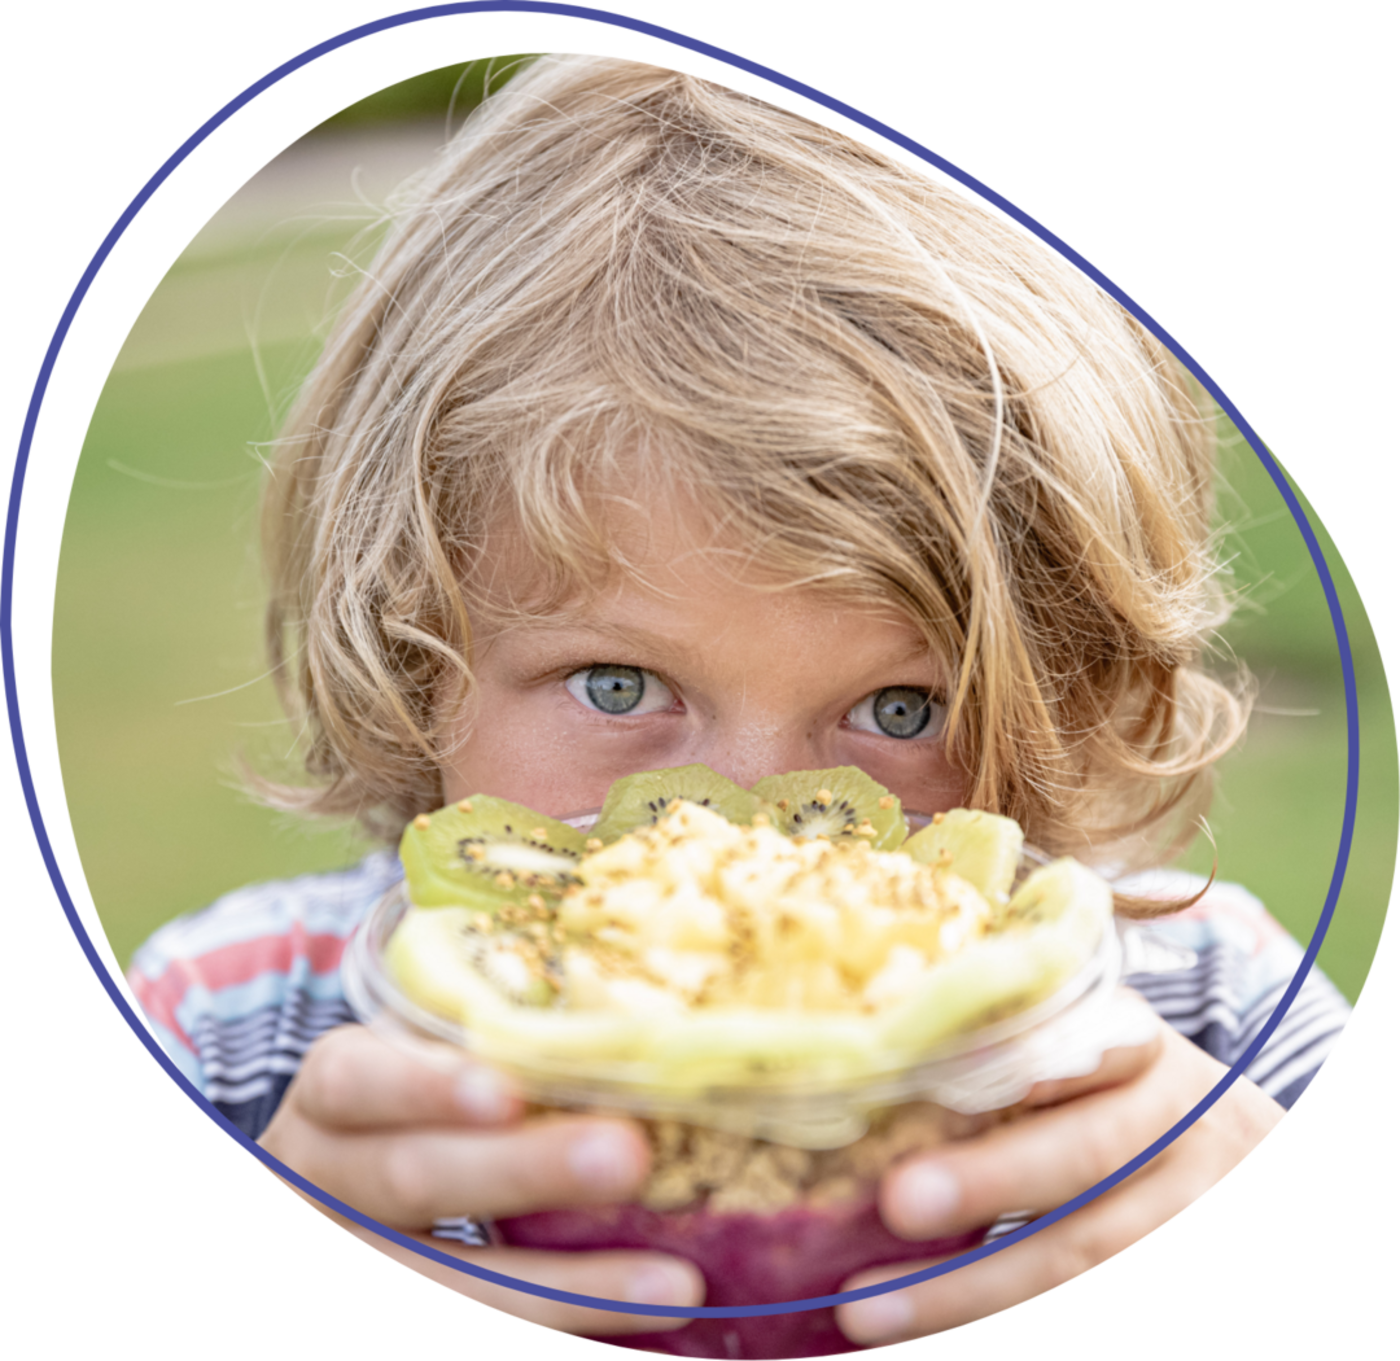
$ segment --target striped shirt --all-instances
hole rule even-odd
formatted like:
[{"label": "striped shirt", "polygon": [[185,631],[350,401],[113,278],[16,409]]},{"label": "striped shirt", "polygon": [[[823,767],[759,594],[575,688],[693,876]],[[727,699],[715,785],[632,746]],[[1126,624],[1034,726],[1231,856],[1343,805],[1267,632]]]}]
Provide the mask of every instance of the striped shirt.
[{"label": "striped shirt", "polygon": [[[347,942],[381,896],[400,880],[403,870],[392,854],[379,851],[349,870],[245,888],[162,928],[136,953],[128,978],[161,1045],[198,1090],[234,1124],[255,1139],[262,1134],[312,1042],[331,1028],[355,1020],[341,986],[340,964]],[[1230,1067],[1264,1028],[1303,958],[1300,947],[1252,895],[1235,885],[1215,884],[1197,905],[1150,926],[1148,935],[1195,962],[1170,972],[1130,974],[1127,980],[1171,1026]],[[1347,1018],[1347,1003],[1314,968],[1281,1022],[1245,1073],[1285,1108],[1293,1103],[1321,1064]],[[1187,898],[1205,882],[1177,872],[1156,872],[1120,886],[1129,891]]]}]

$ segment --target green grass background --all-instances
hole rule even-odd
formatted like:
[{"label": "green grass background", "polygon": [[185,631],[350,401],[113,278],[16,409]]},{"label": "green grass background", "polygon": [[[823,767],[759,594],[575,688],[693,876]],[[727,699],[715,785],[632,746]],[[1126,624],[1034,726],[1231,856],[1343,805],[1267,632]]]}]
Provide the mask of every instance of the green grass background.
[{"label": "green grass background", "polygon": [[[261,659],[261,584],[253,545],[261,457],[317,348],[324,318],[373,247],[372,213],[297,204],[275,195],[214,222],[165,278],[134,329],[95,412],[75,477],[62,548],[55,617],[53,683],[63,778],[86,876],[115,953],[123,963],[156,925],[244,883],[351,863],[367,849],[353,827],[302,824],[260,807],[241,790],[236,761],[240,751],[260,765],[294,769],[295,735],[282,723]],[[1246,884],[1303,940],[1316,926],[1336,861],[1345,794],[1346,718],[1341,665],[1324,594],[1296,524],[1252,449],[1226,427],[1221,460],[1221,507],[1235,579],[1246,599],[1224,638],[1260,681],[1260,702],[1244,745],[1225,759],[1211,825],[1216,849],[1200,842],[1182,863],[1207,871],[1217,854],[1220,877]],[[1342,602],[1358,678],[1361,756],[1356,834],[1342,895],[1322,954],[1322,965],[1348,996],[1356,997],[1378,941],[1396,860],[1397,770],[1394,720],[1375,640],[1340,554],[1323,533],[1325,550]],[[344,123],[318,130],[308,144],[344,147],[356,127],[383,131],[384,120],[362,106]],[[426,107],[444,108],[456,89],[458,113],[473,96],[457,67],[448,81],[441,72]],[[394,116],[422,113],[400,90]]]}]

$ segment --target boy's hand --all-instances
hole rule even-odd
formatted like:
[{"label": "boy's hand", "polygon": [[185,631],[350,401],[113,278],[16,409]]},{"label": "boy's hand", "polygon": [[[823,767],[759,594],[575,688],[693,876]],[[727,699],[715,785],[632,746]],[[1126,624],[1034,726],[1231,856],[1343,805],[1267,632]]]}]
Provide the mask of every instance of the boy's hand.
[{"label": "boy's hand", "polygon": [[[381,1222],[493,1270],[563,1290],[638,1303],[685,1306],[700,1304],[704,1285],[689,1262],[649,1253],[550,1254],[502,1248],[464,1249],[427,1235],[435,1220],[463,1216],[488,1219],[543,1209],[626,1201],[636,1195],[648,1173],[650,1152],[640,1131],[628,1121],[575,1116],[522,1119],[522,1101],[504,1076],[445,1048],[429,1062],[409,1057],[361,1026],[331,1030],[314,1044],[259,1143],[273,1155],[318,1187]],[[572,1307],[504,1287],[440,1266],[348,1222],[346,1226],[382,1250],[475,1299],[562,1330],[600,1334],[650,1331],[681,1326],[688,1321]]]},{"label": "boy's hand", "polygon": [[[1210,1091],[1227,1070],[1161,1021],[1155,1041],[1141,1048],[1113,1051],[1090,1078],[1036,1088],[1027,1103],[1038,1108],[1018,1121],[959,1144],[905,1161],[885,1177],[880,1196],[884,1220],[894,1232],[908,1239],[933,1238],[991,1222],[1006,1213],[1049,1211],[1097,1183],[1151,1144]],[[1280,1119],[1284,1111],[1249,1081],[1240,1080],[1166,1150],[1117,1187],[1026,1241],[941,1278],[838,1308],[838,1322],[850,1340],[874,1346],[952,1328],[1035,1296],[1117,1253],[1175,1215],[1229,1171]],[[907,1263],[861,1274],[843,1283],[847,1290],[908,1274],[932,1263]]]}]

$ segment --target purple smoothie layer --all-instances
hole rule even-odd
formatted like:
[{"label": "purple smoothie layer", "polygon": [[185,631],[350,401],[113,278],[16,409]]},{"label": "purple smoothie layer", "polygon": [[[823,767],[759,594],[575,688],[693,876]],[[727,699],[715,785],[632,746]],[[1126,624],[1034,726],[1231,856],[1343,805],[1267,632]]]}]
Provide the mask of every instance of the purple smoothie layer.
[{"label": "purple smoothie layer", "polygon": [[[895,1237],[883,1226],[872,1194],[813,1205],[806,1201],[769,1214],[712,1211],[704,1208],[661,1212],[636,1205],[542,1212],[499,1221],[496,1226],[503,1241],[515,1246],[566,1251],[649,1249],[689,1259],[700,1269],[707,1283],[705,1306],[747,1306],[805,1299],[836,1293],[853,1273],[876,1266],[950,1256],[979,1244],[986,1229],[934,1241],[910,1242]],[[741,1318],[696,1318],[678,1331],[605,1339],[620,1345],[687,1357],[722,1358],[732,1361],[821,1356],[857,1350],[837,1329],[832,1307]]]}]

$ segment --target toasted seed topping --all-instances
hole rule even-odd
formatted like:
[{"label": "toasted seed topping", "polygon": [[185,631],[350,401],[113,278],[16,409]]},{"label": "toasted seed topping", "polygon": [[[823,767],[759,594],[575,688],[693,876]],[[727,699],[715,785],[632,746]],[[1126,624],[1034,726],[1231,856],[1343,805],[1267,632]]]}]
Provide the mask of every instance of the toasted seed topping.
[{"label": "toasted seed topping", "polygon": [[465,814],[470,814],[473,810],[471,801],[467,798],[459,802],[457,806],[459,811]]},{"label": "toasted seed topping", "polygon": [[[850,817],[847,839],[787,838],[761,818],[751,825],[734,824],[696,805],[681,804],[676,811],[584,857],[577,869],[584,891],[562,901],[558,923],[568,934],[559,964],[565,1005],[649,1014],[654,1008],[751,1006],[846,1011],[882,1010],[908,995],[946,952],[941,928],[960,908],[944,872],[901,855],[872,849],[873,821]],[[978,935],[991,915],[987,905],[966,930]]]},{"label": "toasted seed topping", "polygon": [[878,801],[878,805],[881,810],[889,810],[894,806],[895,798],[891,795],[884,795]]},{"label": "toasted seed topping", "polygon": [[824,788],[817,791],[815,798],[815,802],[824,807],[829,806],[833,800],[833,793],[829,790]]},{"label": "toasted seed topping", "polygon": [[414,826],[420,830],[428,830],[431,826],[431,818],[426,814],[420,814],[414,818]]}]

